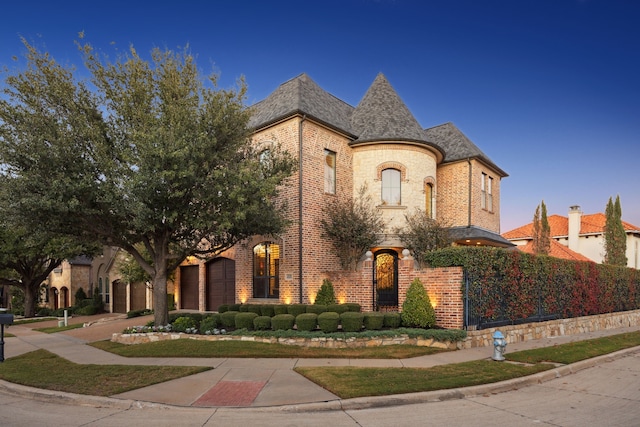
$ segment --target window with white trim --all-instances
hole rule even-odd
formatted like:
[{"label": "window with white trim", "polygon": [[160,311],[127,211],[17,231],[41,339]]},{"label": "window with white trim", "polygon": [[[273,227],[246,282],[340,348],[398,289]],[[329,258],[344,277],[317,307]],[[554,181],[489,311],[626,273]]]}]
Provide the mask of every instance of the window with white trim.
[{"label": "window with white trim", "polygon": [[336,153],[329,150],[324,150],[324,192],[328,194],[336,194]]},{"label": "window with white trim", "polygon": [[383,205],[388,205],[392,206],[401,204],[401,172],[397,169],[386,169],[381,172],[382,184],[382,193],[381,197]]}]

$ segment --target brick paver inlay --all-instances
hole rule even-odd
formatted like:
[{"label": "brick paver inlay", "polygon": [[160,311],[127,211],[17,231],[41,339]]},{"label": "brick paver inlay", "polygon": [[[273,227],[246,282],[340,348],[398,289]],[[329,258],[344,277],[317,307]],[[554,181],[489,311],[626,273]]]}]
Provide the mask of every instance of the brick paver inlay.
[{"label": "brick paver inlay", "polygon": [[262,381],[220,381],[205,393],[191,405],[194,406],[206,407],[211,406],[247,406],[251,405],[266,383]]}]

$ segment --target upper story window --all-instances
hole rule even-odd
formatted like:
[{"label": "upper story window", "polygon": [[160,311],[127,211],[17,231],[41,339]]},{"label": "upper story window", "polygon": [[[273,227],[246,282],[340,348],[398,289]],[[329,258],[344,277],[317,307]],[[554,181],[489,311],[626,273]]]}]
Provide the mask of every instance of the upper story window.
[{"label": "upper story window", "polygon": [[434,188],[432,183],[426,183],[425,186],[425,212],[427,217],[433,219],[434,217]]},{"label": "upper story window", "polygon": [[387,205],[401,205],[401,172],[397,169],[384,169],[381,174],[382,186],[382,204]]},{"label": "upper story window", "polygon": [[325,160],[324,165],[324,192],[328,194],[336,194],[336,153],[329,150],[324,150],[324,156]]},{"label": "upper story window", "polygon": [[483,172],[481,178],[481,208],[489,211],[493,213],[493,178],[489,176]]},{"label": "upper story window", "polygon": [[253,298],[279,298],[279,279],[280,245],[269,242],[263,242],[253,247]]}]

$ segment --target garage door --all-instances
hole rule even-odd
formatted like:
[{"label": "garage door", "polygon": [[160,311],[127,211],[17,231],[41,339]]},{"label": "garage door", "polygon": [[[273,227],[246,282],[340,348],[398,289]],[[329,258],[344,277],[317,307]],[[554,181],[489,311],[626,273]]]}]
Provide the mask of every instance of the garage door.
[{"label": "garage door", "polygon": [[227,258],[217,258],[207,264],[207,311],[217,311],[218,307],[223,304],[231,304],[235,303],[235,261]]},{"label": "garage door", "polygon": [[180,267],[180,291],[181,309],[188,309],[199,310],[199,268],[198,264],[193,266],[184,266]]},{"label": "garage door", "polygon": [[127,313],[126,300],[126,284],[118,280],[113,283],[113,313]]}]

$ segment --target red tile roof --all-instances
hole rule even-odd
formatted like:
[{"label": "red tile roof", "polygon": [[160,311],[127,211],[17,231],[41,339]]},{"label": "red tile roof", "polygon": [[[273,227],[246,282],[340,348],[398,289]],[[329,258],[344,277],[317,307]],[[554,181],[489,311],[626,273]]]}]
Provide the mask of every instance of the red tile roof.
[{"label": "red tile roof", "polygon": [[[592,262],[594,261],[583,255],[572,250],[558,242],[554,240],[551,240],[550,251],[549,255],[553,257],[570,260],[581,261],[588,261]],[[518,246],[516,248],[521,251],[527,253],[534,254],[533,242],[532,240],[528,241],[526,245]]]},{"label": "red tile roof", "polygon": [[[581,226],[579,234],[598,234],[603,232],[606,221],[606,216],[602,213],[584,214],[581,217]],[[550,227],[550,236],[556,238],[568,236],[568,217],[564,217],[559,215],[552,215],[547,217]],[[530,223],[502,234],[503,237],[509,240],[513,240],[532,239],[533,233],[533,223]],[[628,232],[633,231],[640,232],[640,228],[627,222],[622,221],[624,229]]]}]

